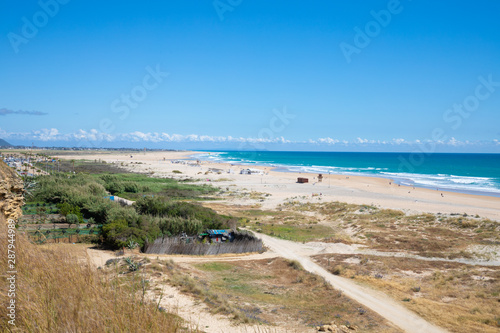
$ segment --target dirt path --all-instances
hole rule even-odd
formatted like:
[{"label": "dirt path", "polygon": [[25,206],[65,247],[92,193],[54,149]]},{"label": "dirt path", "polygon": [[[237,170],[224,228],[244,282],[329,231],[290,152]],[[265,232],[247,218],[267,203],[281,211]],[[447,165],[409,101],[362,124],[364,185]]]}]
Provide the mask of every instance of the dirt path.
[{"label": "dirt path", "polygon": [[425,257],[405,252],[384,252],[370,249],[363,245],[355,244],[349,245],[340,243],[309,242],[304,244],[296,243],[299,248],[300,246],[300,254],[304,256],[310,256],[320,254],[353,254],[368,255],[384,257],[409,258],[418,260],[427,261],[454,262],[468,265],[483,266],[500,266],[500,246],[484,245],[473,245],[472,252],[476,252],[485,255],[491,259],[475,259],[459,258],[451,259],[436,257]]},{"label": "dirt path", "polygon": [[[210,313],[206,305],[193,297],[181,293],[178,288],[163,283],[156,285],[161,288],[163,295],[159,304],[170,312],[178,315],[186,321],[190,329],[197,330],[208,333],[225,333],[229,332],[240,333],[309,333],[317,332],[313,329],[304,329],[296,330],[288,328],[274,327],[266,325],[247,325],[243,324],[237,325],[226,316],[222,315],[218,315]],[[150,296],[150,299],[158,304],[158,297]]]},{"label": "dirt path", "polygon": [[276,253],[285,258],[299,261],[306,270],[323,277],[337,289],[341,290],[345,295],[376,312],[386,319],[406,332],[417,333],[439,333],[447,331],[434,325],[433,325],[388,297],[384,294],[359,285],[347,279],[333,275],[315,263],[306,255],[302,254],[303,249],[301,245],[293,242],[274,238],[263,234],[255,233],[257,237],[260,237],[268,247]]},{"label": "dirt path", "polygon": [[[445,332],[445,330],[429,323],[382,293],[357,284],[348,279],[333,275],[312,261],[309,256],[321,253],[367,254],[385,256],[409,256],[398,253],[381,253],[346,244],[336,244],[317,242],[312,242],[304,244],[278,239],[254,232],[271,250],[261,254],[230,254],[214,256],[157,255],[153,254],[140,254],[140,256],[153,258],[170,259],[177,263],[195,263],[217,261],[228,261],[255,260],[280,256],[285,258],[299,261],[306,270],[323,277],[336,288],[342,290],[344,294],[376,312],[386,319],[407,332]],[[179,292],[176,288],[169,286],[164,286],[166,295],[172,295],[162,300],[162,306],[172,309],[192,324],[208,332],[223,332],[225,328],[235,332],[252,332],[259,330],[255,327],[239,327],[231,326],[231,320],[222,316],[214,316],[201,304],[196,304],[196,300]],[[96,267],[103,266],[108,259],[117,258],[113,252],[94,249],[87,249],[90,260]],[[487,265],[498,266],[498,261],[488,262],[481,261],[477,262],[465,260],[433,258],[428,258],[416,256],[410,256],[415,259],[424,260],[451,261],[474,265]],[[207,323],[208,328],[201,326],[201,323]],[[281,330],[273,328],[277,332]]]},{"label": "dirt path", "polygon": [[252,260],[256,260],[274,258],[279,257],[279,255],[271,251],[267,251],[263,253],[254,253],[232,254],[214,255],[200,256],[178,255],[169,255],[147,254],[141,254],[141,256],[152,258],[168,259],[173,261],[176,263],[201,263],[205,262],[222,261],[231,261]]},{"label": "dirt path", "polygon": [[[228,316],[212,314],[204,303],[191,296],[184,294],[177,288],[163,282],[161,283],[154,283],[154,288],[161,288],[162,299],[150,293],[149,298],[169,312],[176,314],[185,320],[190,329],[197,330],[208,333],[224,333],[228,332],[241,333],[293,333],[316,332],[312,329],[305,332],[303,328],[299,330],[263,325],[235,325]],[[270,252],[263,254],[212,256],[203,257],[199,256],[163,255],[157,255],[135,254],[142,257],[159,257],[163,259],[171,259],[178,263],[188,263],[214,261],[229,261],[259,259],[276,257],[277,255]],[[104,267],[107,260],[126,257],[128,255],[117,256],[111,251],[88,248],[86,250],[88,258],[95,268],[100,267]]]},{"label": "dirt path", "polygon": [[96,249],[92,248],[87,248],[87,254],[92,264],[96,267],[104,267],[107,260],[126,257],[132,255],[136,255],[142,257],[147,257],[151,259],[155,258],[164,259],[162,260],[170,259],[176,263],[197,263],[217,261],[231,261],[252,260],[256,260],[279,257],[279,255],[270,251],[267,251],[263,253],[239,254],[232,254],[214,255],[200,256],[178,255],[152,254],[136,253],[135,254],[127,253],[117,257],[113,251]]},{"label": "dirt path", "polygon": [[112,251],[100,250],[99,249],[87,248],[87,254],[90,261],[96,268],[99,267],[104,267],[107,260],[112,259],[120,258],[121,257],[115,255]]},{"label": "dirt path", "polygon": [[[324,278],[337,289],[341,290],[345,295],[376,312],[395,325],[407,332],[424,333],[442,332],[446,331],[428,322],[380,292],[371,289],[357,284],[348,279],[333,275],[312,261],[309,256],[318,252],[327,253],[343,253],[348,252],[359,253],[359,249],[350,247],[344,244],[337,244],[342,248],[327,248],[333,246],[332,244],[314,243],[303,244],[274,238],[266,235],[254,232],[258,237],[262,238],[265,244],[271,250],[262,254],[230,255],[202,257],[198,256],[139,254],[145,257],[158,257],[164,259],[170,259],[178,263],[189,263],[213,261],[233,261],[269,258],[280,256],[285,258],[299,261],[306,270]],[[224,332],[228,330],[232,332],[258,332],[265,327],[239,326],[233,326],[230,320],[223,316],[213,316],[205,306],[189,296],[182,294],[177,288],[167,285],[162,285],[164,297],[161,302],[162,306],[172,311],[191,323],[192,327],[196,327],[207,332]],[[103,266],[108,259],[117,258],[113,252],[94,249],[87,249],[90,260],[96,267]],[[280,332],[279,328],[272,327],[272,332]]]}]

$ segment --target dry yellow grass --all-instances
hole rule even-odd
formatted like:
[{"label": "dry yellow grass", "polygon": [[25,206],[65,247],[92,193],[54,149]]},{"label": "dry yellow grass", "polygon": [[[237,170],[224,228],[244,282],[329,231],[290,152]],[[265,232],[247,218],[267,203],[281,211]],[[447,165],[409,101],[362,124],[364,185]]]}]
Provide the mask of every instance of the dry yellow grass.
[{"label": "dry yellow grass", "polygon": [[458,263],[425,261],[408,258],[377,257],[362,255],[320,255],[315,257],[318,262],[333,273],[353,279],[385,293],[401,303],[424,318],[452,332],[500,332],[500,327],[500,270],[496,267],[471,266]]},{"label": "dry yellow grass", "polygon": [[400,332],[400,330],[389,324],[380,316],[343,295],[341,291],[335,289],[321,278],[304,270],[297,261],[278,258],[232,261],[228,262],[214,261],[195,264],[182,264],[173,268],[169,274],[171,283],[178,285],[183,290],[205,302],[216,312],[225,313],[234,317],[237,322],[251,322],[277,326],[299,332],[306,329],[335,321],[339,325],[357,326],[357,332]]},{"label": "dry yellow grass", "polygon": [[[24,235],[16,234],[16,317],[15,326],[9,325],[6,305],[9,299],[7,294],[5,272],[2,277],[0,320],[0,332],[175,332],[186,331],[181,327],[182,323],[178,317],[158,310],[155,304],[141,304],[139,296],[133,288],[127,285],[120,285],[115,279],[104,279],[103,274],[93,269],[87,261],[78,260],[72,255],[51,249],[40,248],[28,242]],[[3,222],[0,226],[0,264],[4,273],[7,266],[7,246],[6,227]]]}]

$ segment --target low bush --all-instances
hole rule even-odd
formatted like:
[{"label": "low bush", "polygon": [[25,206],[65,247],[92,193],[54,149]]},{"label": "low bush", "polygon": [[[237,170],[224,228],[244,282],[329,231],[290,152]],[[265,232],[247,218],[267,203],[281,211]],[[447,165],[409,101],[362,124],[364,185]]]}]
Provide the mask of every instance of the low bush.
[{"label": "low bush", "polygon": [[299,261],[295,260],[287,260],[287,265],[296,270],[304,270],[303,267]]},{"label": "low bush", "polygon": [[73,214],[68,214],[66,217],[66,222],[71,225],[72,224],[77,224],[79,223],[79,219],[77,215]]},{"label": "low bush", "polygon": [[190,203],[170,201],[168,199],[159,197],[143,197],[135,203],[136,209],[140,214],[147,214],[159,217],[178,217],[187,220],[192,220],[199,221],[203,229],[219,229],[228,227],[231,219],[227,217],[218,214],[211,209]]},{"label": "low bush", "polygon": [[105,225],[102,229],[102,244],[113,249],[125,246],[128,242],[133,241],[143,247],[147,241],[152,241],[164,235],[177,235],[184,231],[191,235],[197,234],[206,229],[216,229],[227,228],[231,222],[230,218],[218,214],[213,210],[191,203],[175,201],[161,195],[140,197],[134,206],[122,206],[108,199],[109,194],[126,193],[138,194],[145,189],[160,192],[173,191],[175,197],[185,197],[192,196],[198,193],[211,193],[214,189],[210,187],[180,184],[172,179],[158,179],[150,178],[144,175],[126,174],[70,174],[56,173],[56,174],[38,177],[31,201],[38,204],[51,203],[57,204],[61,214],[66,216],[67,222],[72,224],[81,223],[86,219],[90,219],[95,223]]}]

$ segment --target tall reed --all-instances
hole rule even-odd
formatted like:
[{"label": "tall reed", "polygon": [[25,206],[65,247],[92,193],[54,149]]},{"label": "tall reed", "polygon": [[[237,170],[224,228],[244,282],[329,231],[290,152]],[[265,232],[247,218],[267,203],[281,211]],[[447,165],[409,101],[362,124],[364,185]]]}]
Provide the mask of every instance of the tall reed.
[{"label": "tall reed", "polygon": [[135,292],[133,287],[114,278],[107,277],[91,266],[88,260],[81,262],[71,255],[54,249],[46,250],[30,243],[25,236],[18,231],[16,238],[16,315],[15,326],[8,324],[7,309],[8,300],[6,275],[7,267],[7,230],[5,221],[0,221],[0,265],[2,274],[1,285],[0,332],[173,332],[186,331],[181,328],[182,322],[177,316],[159,311],[154,303],[141,303],[141,295]]}]

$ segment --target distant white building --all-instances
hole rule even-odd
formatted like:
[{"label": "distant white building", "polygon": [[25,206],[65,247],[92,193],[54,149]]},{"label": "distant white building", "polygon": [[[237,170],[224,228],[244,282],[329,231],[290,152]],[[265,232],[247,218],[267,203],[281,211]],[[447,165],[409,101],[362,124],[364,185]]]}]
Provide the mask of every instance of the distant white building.
[{"label": "distant white building", "polygon": [[246,169],[242,169],[240,172],[240,174],[255,174],[262,175],[265,173],[261,170],[257,169],[248,168]]}]

